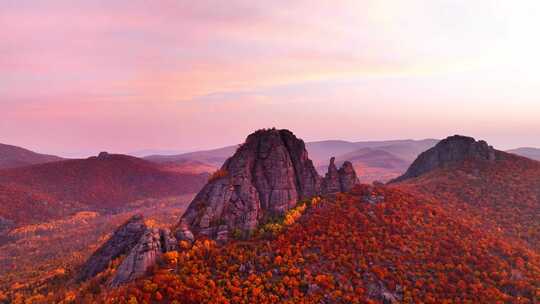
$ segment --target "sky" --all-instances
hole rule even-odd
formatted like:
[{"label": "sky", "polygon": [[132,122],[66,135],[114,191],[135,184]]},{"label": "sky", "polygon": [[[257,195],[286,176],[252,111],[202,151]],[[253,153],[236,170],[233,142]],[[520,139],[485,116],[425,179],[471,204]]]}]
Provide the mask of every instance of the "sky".
[{"label": "sky", "polygon": [[22,146],[38,151],[68,156],[86,156],[104,150],[124,153],[147,149],[182,151],[219,147],[239,143],[254,130],[267,127],[288,128],[307,141],[330,139],[363,140],[441,138],[455,134],[463,134],[486,140],[502,150],[521,146],[540,146],[540,48],[540,2],[533,0],[492,1],[436,0],[388,1],[335,0],[262,1],[240,0],[217,1],[121,0],[111,1],[91,0],[1,0],[0,8],[0,142]]}]

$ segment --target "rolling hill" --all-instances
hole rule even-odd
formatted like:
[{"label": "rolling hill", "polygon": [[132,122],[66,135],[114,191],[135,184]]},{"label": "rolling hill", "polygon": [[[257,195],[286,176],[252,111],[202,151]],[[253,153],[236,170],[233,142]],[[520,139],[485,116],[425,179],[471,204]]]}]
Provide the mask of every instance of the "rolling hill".
[{"label": "rolling hill", "polygon": [[221,246],[212,241],[202,240],[191,245],[186,242],[180,252],[168,253],[151,275],[122,287],[99,293],[91,292],[114,271],[114,267],[81,288],[76,296],[102,303],[114,302],[122,303],[135,302],[164,303],[176,300],[182,303],[199,303],[209,301],[243,303],[274,303],[279,302],[308,303],[534,303],[538,295],[540,268],[540,254],[525,245],[508,238],[506,233],[480,226],[475,217],[464,216],[460,210],[448,208],[445,201],[432,200],[398,187],[376,187],[360,185],[349,194],[342,194],[319,201],[313,201],[293,223],[289,222],[281,231],[269,236],[261,235],[248,240],[237,240]]},{"label": "rolling hill", "polygon": [[0,169],[13,168],[45,163],[59,161],[63,159],[57,156],[41,154],[22,148],[15,146],[3,144],[0,144]]},{"label": "rolling hill", "polygon": [[182,154],[174,155],[152,155],[143,158],[153,162],[159,163],[163,163],[181,161],[189,160],[202,162],[216,167],[220,167],[223,163],[229,156],[233,154],[237,147],[238,146],[229,146],[221,148],[209,150],[199,151]]},{"label": "rolling hill", "polygon": [[484,229],[502,233],[508,238],[525,242],[529,246],[540,252],[540,162],[507,153],[501,152],[500,159],[493,162],[469,160],[443,168],[440,168],[415,178],[409,179],[396,184],[396,187],[439,202],[443,202],[442,206],[464,218],[468,218]]},{"label": "rolling hill", "polygon": [[518,155],[529,158],[531,159],[540,161],[540,149],[538,148],[529,148],[525,147],[523,148],[519,148],[507,151],[508,153],[512,153]]},{"label": "rolling hill", "polygon": [[100,210],[111,211],[125,207],[137,200],[149,198],[159,198],[197,192],[207,180],[207,174],[179,173],[154,163],[130,156],[101,153],[100,156],[86,159],[75,159],[5,170],[0,172],[0,193],[3,199],[0,208],[0,216],[21,223],[29,223],[46,218],[50,215],[62,216],[80,210]]}]

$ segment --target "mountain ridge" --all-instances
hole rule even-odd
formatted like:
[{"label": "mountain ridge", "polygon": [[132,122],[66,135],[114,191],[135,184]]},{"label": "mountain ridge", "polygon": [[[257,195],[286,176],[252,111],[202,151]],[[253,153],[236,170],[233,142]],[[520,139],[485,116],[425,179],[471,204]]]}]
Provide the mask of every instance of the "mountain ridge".
[{"label": "mountain ridge", "polygon": [[17,146],[5,144],[0,143],[0,169],[7,169],[21,167],[38,164],[59,161],[63,160],[63,158],[54,155],[42,154],[23,148]]},{"label": "mountain ridge", "polygon": [[[135,200],[153,197],[164,197],[197,192],[207,179],[208,174],[188,174],[169,171],[154,163],[131,156],[102,152],[99,156],[95,156],[84,159],[72,159],[3,170],[0,175],[0,184],[4,198],[4,203],[0,208],[0,216],[23,223],[33,222],[33,211],[36,206],[42,206],[47,209],[56,205],[46,214],[64,214],[81,210],[112,210],[120,208]],[[30,195],[34,195],[35,199],[31,199]],[[36,218],[43,219],[41,215]]]},{"label": "mountain ridge", "polygon": [[474,138],[460,135],[455,135],[446,138],[433,147],[420,154],[407,170],[404,174],[389,182],[397,182],[418,177],[433,170],[469,159],[483,160],[488,161],[494,161],[502,157],[502,152],[495,149],[484,141],[476,141]]},{"label": "mountain ridge", "polygon": [[528,147],[522,147],[520,148],[513,149],[511,150],[507,150],[506,152],[519,155],[522,156],[535,160],[540,161],[540,148]]}]

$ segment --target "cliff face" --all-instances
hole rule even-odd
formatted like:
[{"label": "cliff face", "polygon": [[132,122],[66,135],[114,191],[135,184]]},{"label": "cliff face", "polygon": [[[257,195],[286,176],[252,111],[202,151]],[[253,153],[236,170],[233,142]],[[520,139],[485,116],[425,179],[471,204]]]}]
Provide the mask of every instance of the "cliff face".
[{"label": "cliff face", "polygon": [[493,161],[499,158],[501,154],[491,146],[484,141],[477,141],[473,138],[459,135],[454,135],[441,141],[434,147],[424,152],[414,161],[405,174],[392,181],[395,182],[417,177],[434,169],[457,163],[468,159]]},{"label": "cliff face", "polygon": [[194,236],[203,236],[224,241],[228,239],[230,233],[238,230],[244,232],[255,229],[260,222],[266,218],[283,213],[294,206],[298,200],[326,193],[348,191],[358,180],[351,164],[347,162],[339,171],[332,162],[327,175],[323,180],[317,173],[308,155],[303,141],[299,139],[290,131],[273,129],[258,131],[248,136],[247,140],[211,179],[195,198],[180,221],[177,231],[177,238],[192,240]]}]

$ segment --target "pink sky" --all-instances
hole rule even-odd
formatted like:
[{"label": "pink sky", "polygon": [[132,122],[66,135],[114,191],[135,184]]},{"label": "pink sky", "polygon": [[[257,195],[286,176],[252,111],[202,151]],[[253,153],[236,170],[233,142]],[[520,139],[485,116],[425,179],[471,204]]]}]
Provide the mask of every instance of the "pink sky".
[{"label": "pink sky", "polygon": [[249,132],[264,127],[288,128],[306,140],[339,139],[351,140],[442,137],[459,133],[485,139],[497,147],[540,146],[540,46],[537,31],[540,26],[540,3],[536,1],[439,0],[377,1],[257,1],[241,0],[219,1],[76,1],[70,0],[46,1],[8,0],[0,3],[0,142],[18,145],[44,152],[66,155],[89,155],[101,150],[126,152],[144,149],[186,150],[217,147],[241,142]]}]

